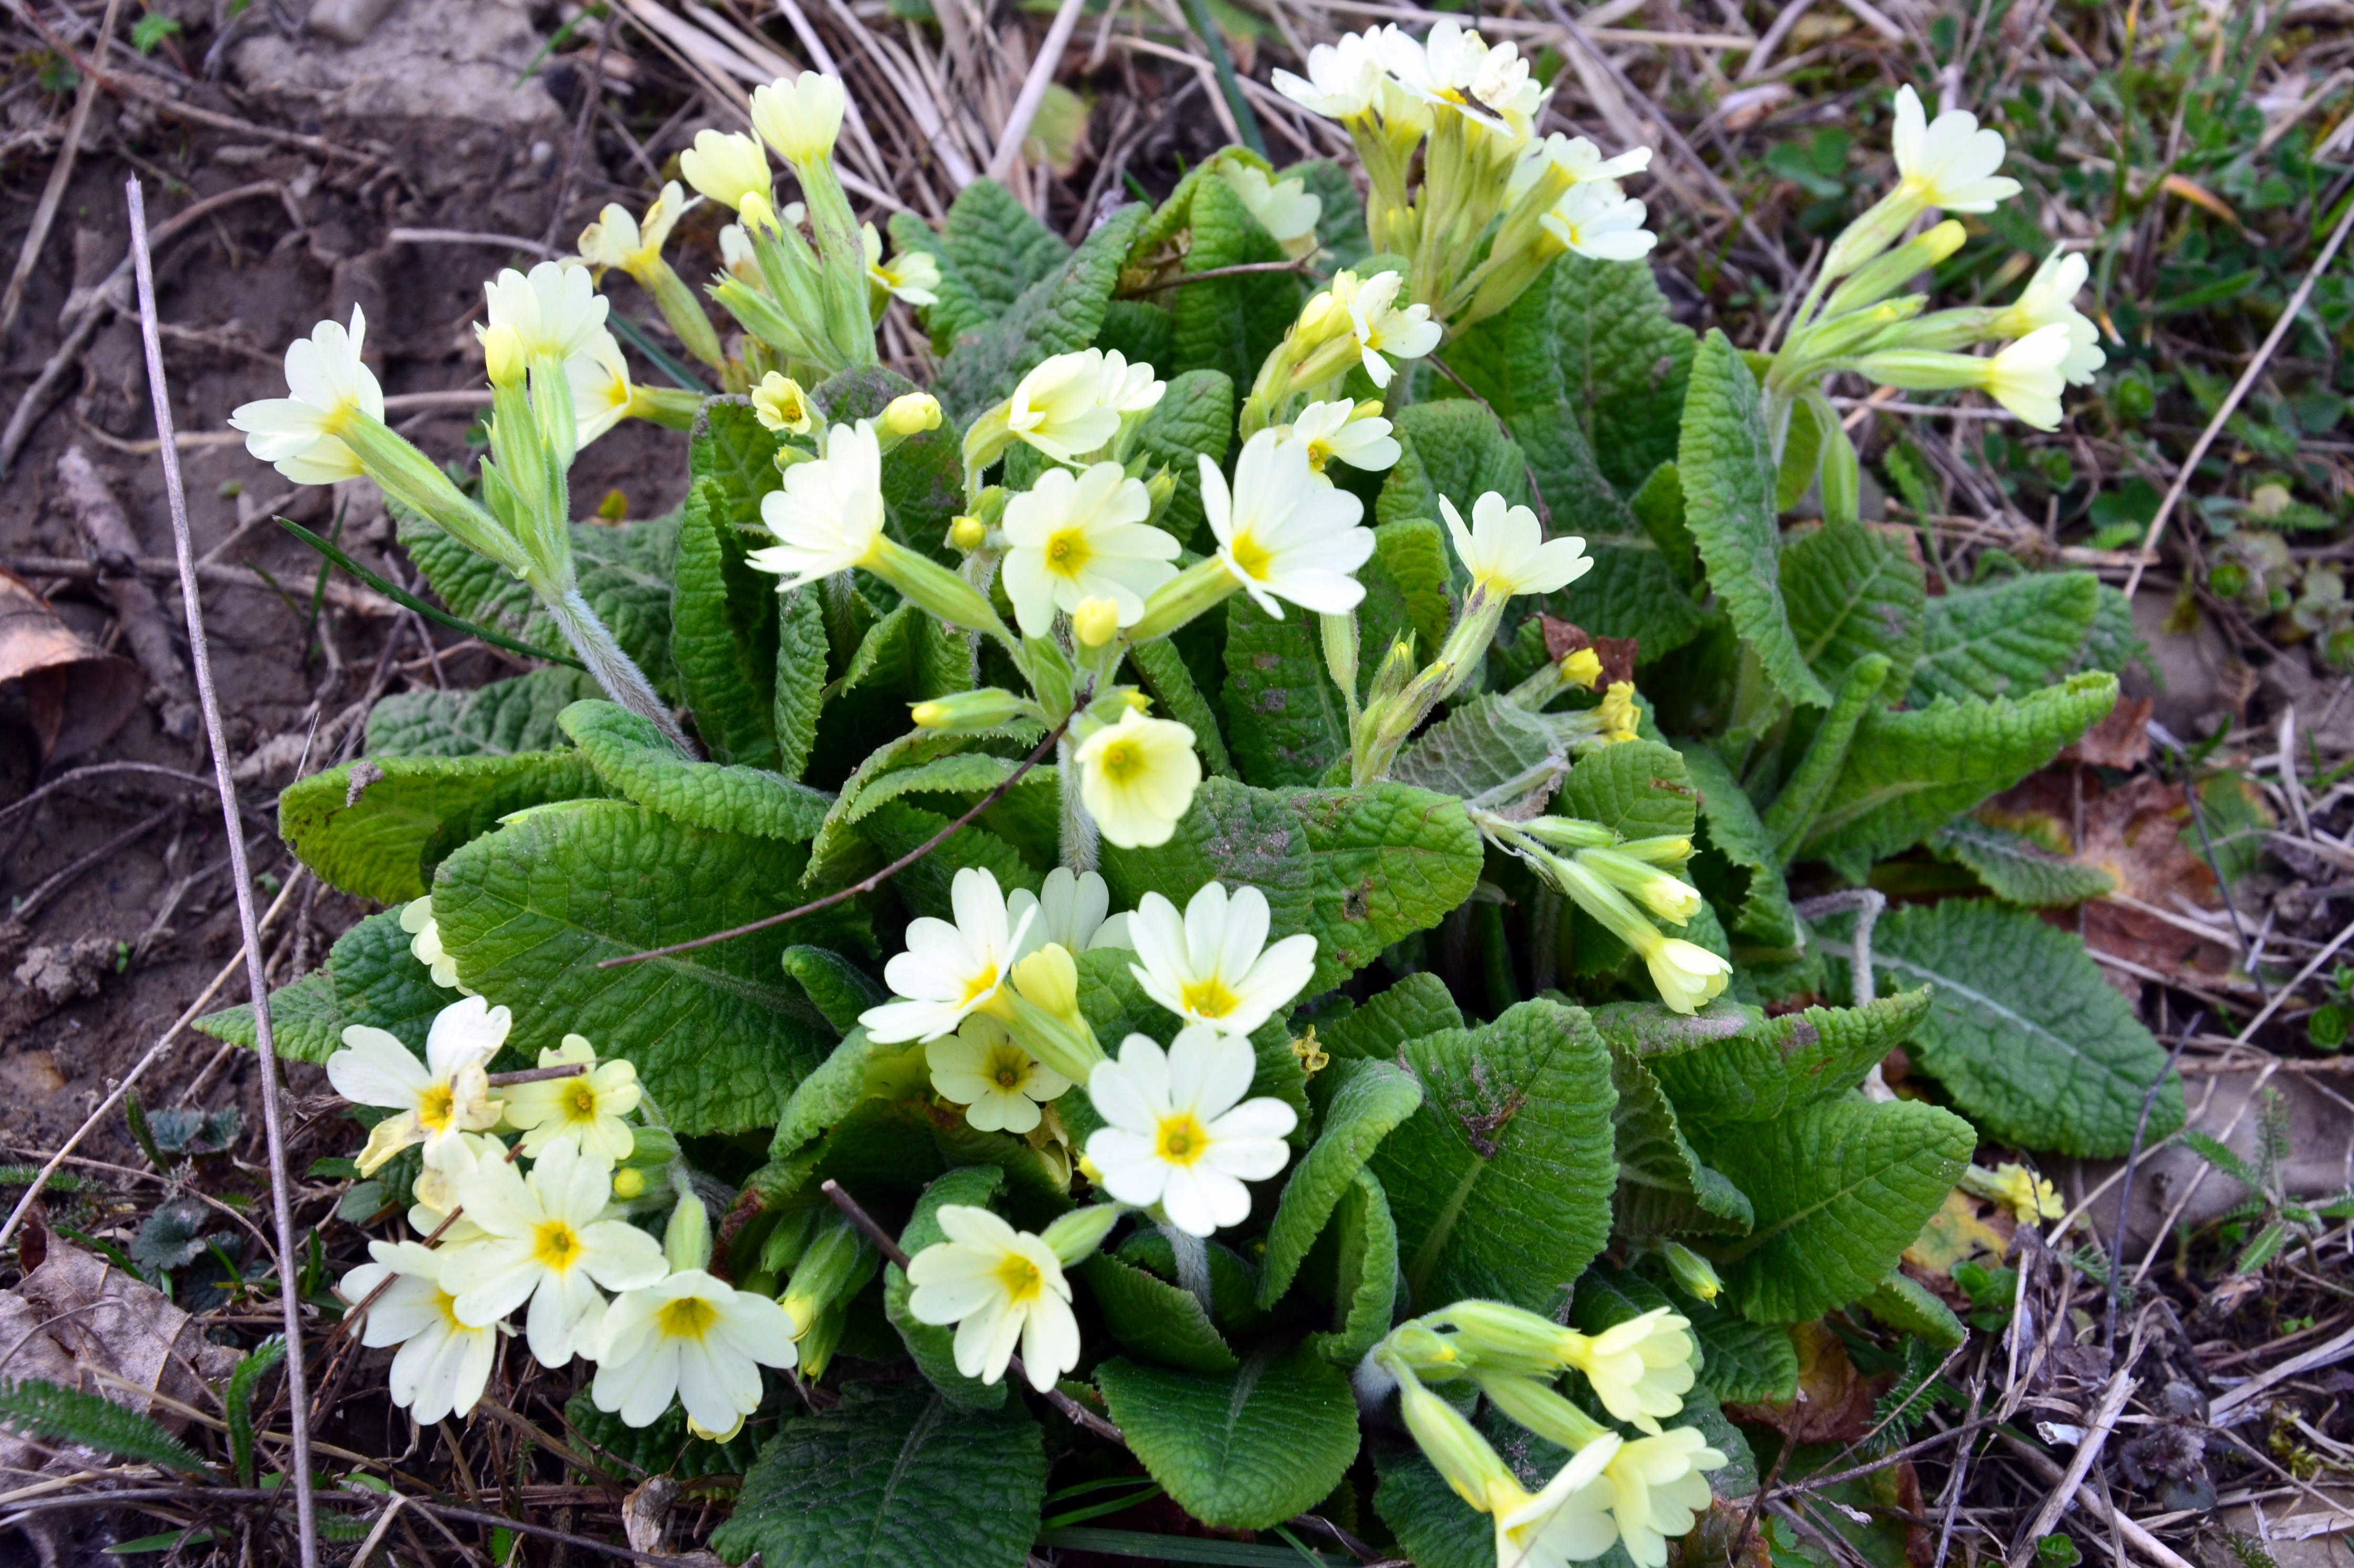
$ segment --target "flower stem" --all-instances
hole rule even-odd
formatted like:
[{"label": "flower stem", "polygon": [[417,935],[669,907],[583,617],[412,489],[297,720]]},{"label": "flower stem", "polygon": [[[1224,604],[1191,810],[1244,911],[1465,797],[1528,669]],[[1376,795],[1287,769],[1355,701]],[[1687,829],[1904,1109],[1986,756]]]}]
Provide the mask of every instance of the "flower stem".
[{"label": "flower stem", "polygon": [[541,592],[541,601],[572,648],[611,700],[627,710],[649,720],[688,758],[700,759],[700,750],[689,740],[639,667],[623,650],[576,587],[558,592]]},{"label": "flower stem", "polygon": [[1060,841],[1063,864],[1076,874],[1097,870],[1099,859],[1099,832],[1080,794],[1080,769],[1075,760],[1076,746],[1066,731],[1057,744],[1057,774],[1061,810]]}]

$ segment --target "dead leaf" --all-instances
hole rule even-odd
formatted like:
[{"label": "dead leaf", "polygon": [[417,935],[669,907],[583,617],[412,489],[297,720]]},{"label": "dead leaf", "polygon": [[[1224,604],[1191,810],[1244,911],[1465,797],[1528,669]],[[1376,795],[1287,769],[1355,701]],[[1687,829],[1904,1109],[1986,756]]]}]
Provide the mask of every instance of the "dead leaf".
[{"label": "dead leaf", "polygon": [[1539,620],[1549,657],[1556,662],[1580,650],[1592,648],[1602,664],[1601,683],[1605,685],[1633,681],[1638,644],[1637,639],[1596,637],[1573,623],[1541,613]]},{"label": "dead leaf", "polygon": [[1772,1426],[1794,1443],[1852,1442],[1871,1428],[1874,1398],[1872,1381],[1855,1370],[1836,1333],[1819,1321],[1793,1325],[1788,1330],[1798,1357],[1797,1383],[1791,1401],[1726,1406],[1727,1414],[1736,1420]]},{"label": "dead leaf", "polygon": [[1918,1238],[1902,1254],[1904,1264],[1938,1277],[1949,1277],[1954,1266],[1985,1254],[1999,1261],[2008,1253],[2016,1232],[2016,1220],[1999,1207],[1976,1199],[1957,1189],[1950,1191],[1941,1207],[1933,1214]]},{"label": "dead leaf", "polygon": [[[119,1381],[189,1404],[203,1403],[206,1384],[226,1376],[240,1358],[237,1352],[207,1340],[191,1318],[160,1291],[95,1255],[52,1238],[44,1261],[12,1291],[0,1292],[0,1299],[17,1303],[32,1314],[37,1332],[9,1336],[21,1341],[11,1359],[0,1356],[0,1376],[48,1376],[69,1385],[78,1383],[175,1428],[182,1423],[166,1409],[149,1410],[150,1401],[116,1384],[80,1377],[81,1368],[93,1369]],[[63,1374],[57,1374],[50,1354],[63,1358]],[[31,1370],[36,1364],[51,1367],[50,1372]]]},{"label": "dead leaf", "polygon": [[2147,761],[2150,751],[2147,727],[2154,708],[2152,698],[2121,699],[2102,720],[2060,754],[2061,762],[2087,764],[2126,769],[2137,768]]}]

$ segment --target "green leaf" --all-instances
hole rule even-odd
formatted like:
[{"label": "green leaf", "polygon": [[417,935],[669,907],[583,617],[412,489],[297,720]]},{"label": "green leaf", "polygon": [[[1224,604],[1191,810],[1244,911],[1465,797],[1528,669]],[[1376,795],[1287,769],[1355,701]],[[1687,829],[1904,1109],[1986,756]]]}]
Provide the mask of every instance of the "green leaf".
[{"label": "green leaf", "polygon": [[1284,1186],[1261,1260],[1258,1305],[1271,1308],[1290,1286],[1309,1251],[1382,1139],[1422,1105],[1422,1086],[1413,1075],[1383,1061],[1346,1059],[1333,1063],[1317,1083],[1320,1130],[1316,1142],[1298,1161]]},{"label": "green leaf", "polygon": [[559,749],[566,742],[556,717],[570,703],[602,694],[594,679],[582,671],[552,666],[470,690],[429,689],[386,696],[368,713],[365,748],[370,756],[429,757],[504,756]]},{"label": "green leaf", "polygon": [[1950,1308],[1935,1294],[1899,1270],[1892,1273],[1876,1290],[1861,1299],[1862,1308],[1888,1327],[1914,1336],[1942,1351],[1958,1348],[1967,1340],[1967,1329]]},{"label": "green leaf", "polygon": [[1320,780],[1335,760],[1349,756],[1347,720],[1341,695],[1326,674],[1317,619],[1294,606],[1279,620],[1267,614],[1246,596],[1237,594],[1227,601],[1224,705],[1227,729],[1234,736],[1235,758],[1246,779],[1265,787],[1312,785]]},{"label": "green leaf", "polygon": [[1808,665],[1786,609],[1780,589],[1777,517],[1774,503],[1775,475],[1767,454],[1757,387],[1745,363],[1721,331],[1712,330],[1693,361],[1676,461],[1685,500],[1687,524],[1698,545],[1712,587],[1767,678],[1784,697],[1798,705],[1828,706],[1831,694]]},{"label": "green leaf", "polygon": [[1119,1359],[1105,1364],[1096,1375],[1114,1420],[1148,1471],[1188,1514],[1214,1529],[1262,1530],[1279,1523],[1320,1502],[1340,1483],[1358,1447],[1357,1414],[1347,1378],[1303,1343],[1278,1360],[1257,1356],[1231,1374],[1169,1371]]},{"label": "green leaf", "polygon": [[[1301,281],[1293,273],[1269,272],[1182,285],[1161,293],[1172,323],[1171,369],[1181,371],[1213,369],[1224,373],[1234,385],[1248,385],[1297,316],[1303,298]],[[1182,266],[1185,274],[1250,263],[1281,262],[1286,257],[1280,245],[1267,232],[1225,178],[1209,178],[1197,182],[1190,204],[1191,243]]]},{"label": "green leaf", "polygon": [[1596,1025],[1612,1044],[1638,1053],[1659,1080],[1687,1127],[1713,1128],[1773,1119],[1809,1102],[1845,1094],[1893,1049],[1909,1039],[1931,1005],[1928,991],[1918,988],[1883,996],[1862,1008],[1812,1007],[1775,1016],[1722,999],[1692,1015],[1675,1015],[1655,1003],[1614,1003],[1595,1010]]},{"label": "green leaf", "polygon": [[1704,1155],[1751,1197],[1756,1213],[1752,1235],[1727,1247],[1720,1263],[1731,1297],[1744,1313],[1758,1321],[1790,1322],[1813,1319],[1868,1294],[1887,1276],[1967,1165],[1977,1140],[1967,1123],[1946,1111],[1915,1101],[1869,1102],[1850,1098],[1815,1102],[1771,1121],[1741,1125],[1736,1131],[1702,1147]]},{"label": "green leaf", "polygon": [[1763,824],[1778,860],[1792,860],[1813,830],[1832,790],[1843,772],[1858,730],[1866,715],[1879,708],[1892,665],[1884,655],[1867,652],[1848,668],[1829,711],[1822,715],[1764,817]]},{"label": "green leaf", "polygon": [[[767,538],[759,510],[762,497],[781,488],[781,475],[774,461],[782,440],[761,424],[748,396],[707,397],[698,411],[689,443],[690,512],[694,493],[712,485],[715,493],[708,501],[707,523],[721,535],[747,533]],[[686,548],[688,514],[681,514],[681,549]]]},{"label": "green leaf", "polygon": [[688,1428],[685,1409],[674,1402],[647,1427],[630,1427],[618,1414],[598,1411],[588,1388],[583,1388],[564,1404],[563,1420],[576,1442],[588,1453],[608,1455],[619,1463],[614,1467],[690,1481],[715,1476],[738,1477],[750,1469],[759,1451],[758,1435],[771,1424],[757,1416],[724,1445],[695,1436]]},{"label": "green leaf", "polygon": [[54,1443],[72,1443],[124,1458],[193,1476],[210,1477],[207,1462],[150,1418],[100,1396],[39,1379],[0,1382],[0,1423],[24,1436]]},{"label": "green leaf", "polygon": [[[1010,1372],[994,1383],[983,1383],[957,1371],[954,1355],[954,1327],[922,1323],[907,1308],[913,1287],[898,1265],[886,1263],[884,1269],[885,1310],[925,1375],[952,1407],[997,1410],[1005,1404]],[[974,1166],[950,1171],[926,1187],[898,1243],[911,1257],[945,1239],[937,1213],[944,1203],[984,1208],[1003,1184],[1004,1172],[995,1166]]]},{"label": "green leaf", "polygon": [[831,1026],[846,1034],[855,1026],[859,1016],[866,1009],[888,1000],[888,992],[843,957],[826,948],[811,946],[797,946],[786,948],[781,960],[786,972],[799,982]]},{"label": "green leaf", "polygon": [[[952,917],[952,884],[956,872],[968,868],[990,870],[1006,895],[1019,888],[1037,892],[1043,882],[1043,873],[1029,863],[1013,845],[996,834],[977,826],[966,826],[893,880],[901,898],[918,914],[944,919]],[[910,853],[951,824],[949,816],[893,801],[876,809],[858,825],[860,832],[886,858],[893,861]]]},{"label": "green leaf", "polygon": [[255,1484],[255,1441],[251,1409],[255,1386],[264,1374],[284,1361],[287,1346],[283,1334],[269,1336],[239,1361],[228,1381],[224,1394],[224,1413],[232,1457],[232,1465],[239,1485],[250,1488]]},{"label": "green leaf", "polygon": [[1559,258],[1550,270],[1553,342],[1558,345],[1564,379],[1564,400],[1574,411],[1604,472],[1619,490],[1632,493],[1659,464],[1678,458],[1677,424],[1686,407],[1688,379],[1696,373],[1694,333],[1674,321],[1649,265],[1589,260],[1573,254]]},{"label": "green leaf", "polygon": [[2077,675],[2020,698],[1961,702],[1941,700],[1925,710],[1899,712],[1875,708],[1862,716],[1840,774],[1806,840],[1804,853],[1827,861],[1852,881],[1861,882],[1872,861],[1908,849],[1951,820],[2044,766],[2115,705],[2116,677],[2100,673]]},{"label": "green leaf", "polygon": [[1027,211],[1002,185],[981,179],[959,191],[939,237],[931,248],[913,242],[918,236],[928,240],[932,233],[911,215],[893,217],[893,238],[904,249],[930,248],[943,262],[939,302],[929,309],[929,323],[940,348],[999,319],[1029,287],[1050,276],[1069,258],[1069,247]]},{"label": "green leaf", "polygon": [[2155,689],[2165,691],[2165,682],[2156,659],[2135,626],[2131,604],[2117,587],[2101,584],[2095,617],[2084,645],[2069,673],[2084,670],[2105,670],[2121,676],[2130,668],[2138,666]]},{"label": "green leaf", "polygon": [[[341,1032],[345,1025],[332,975],[323,968],[270,993],[274,1050],[282,1058],[322,1064],[342,1045]],[[198,1018],[193,1026],[200,1032],[248,1049],[259,1048],[251,1002],[245,1002]]]},{"label": "green leaf", "polygon": [[922,1044],[916,1043],[879,1044],[869,1039],[863,1029],[854,1026],[814,1070],[807,1074],[793,1089],[776,1119],[769,1150],[772,1160],[792,1155],[830,1128],[841,1126],[862,1102],[869,1098],[900,1099],[926,1093],[929,1082]]},{"label": "green leaf", "polygon": [[[1411,1442],[1394,1440],[1377,1444],[1373,1450],[1379,1481],[1373,1503],[1378,1515],[1394,1533],[1405,1558],[1418,1568],[1499,1568],[1491,1520],[1469,1508]],[[1600,1560],[1604,1568],[1620,1568],[1608,1554]]]},{"label": "green leaf", "polygon": [[1708,849],[1686,872],[1722,911],[1730,909],[1732,933],[1767,948],[1787,948],[1797,945],[1797,929],[1779,856],[1754,805],[1722,758],[1702,740],[1681,740],[1675,743],[1698,795]]},{"label": "green leaf", "polygon": [[1008,395],[1023,375],[1046,357],[1087,347],[1097,332],[1129,243],[1146,211],[1140,204],[1127,207],[1096,228],[1077,250],[1049,274],[1030,284],[985,326],[965,330],[941,365],[935,392],[959,424],[966,423]]},{"label": "green leaf", "polygon": [[1699,791],[1691,785],[1682,758],[1672,748],[1656,741],[1632,740],[1602,747],[1579,758],[1562,787],[1553,814],[1596,821],[1629,840],[1659,836],[1690,837],[1696,832]]},{"label": "green leaf", "polygon": [[744,547],[733,526],[721,520],[725,499],[716,481],[705,480],[695,484],[683,514],[672,615],[671,652],[698,735],[716,761],[769,768],[777,761],[777,740],[772,731],[778,631],[775,585],[743,562]]},{"label": "green leaf", "polygon": [[1824,686],[1836,691],[1858,659],[1875,652],[1887,657],[1893,668],[1887,696],[1903,692],[1921,652],[1926,597],[1924,571],[1916,559],[1880,531],[1856,523],[1836,523],[1804,534],[1783,552],[1779,583],[1801,655]]},{"label": "green leaf", "polygon": [[1753,1322],[1724,1307],[1685,1311],[1703,1359],[1698,1382],[1723,1404],[1787,1402],[1795,1395],[1799,1367],[1797,1350],[1787,1330],[1779,1324]]},{"label": "green leaf", "polygon": [[2064,908],[2105,895],[2116,888],[2115,879],[2105,871],[2056,855],[2025,835],[1962,816],[1934,833],[1929,843],[1941,855],[1962,863],[2001,899],[2031,908]]},{"label": "green leaf", "polygon": [[1395,1222],[1380,1182],[1369,1169],[1359,1169],[1335,1209],[1329,1232],[1334,1238],[1336,1274],[1335,1330],[1311,1336],[1316,1351],[1336,1365],[1352,1370],[1391,1329],[1397,1306],[1399,1246]]},{"label": "green leaf", "polygon": [[280,797],[280,832],[302,860],[331,885],[383,903],[405,902],[425,894],[437,864],[511,813],[541,803],[601,796],[608,792],[586,758],[567,750],[509,756],[364,758],[298,780]]},{"label": "green leaf", "polygon": [[766,768],[689,761],[681,756],[651,722],[606,701],[593,700],[576,705],[562,715],[563,727],[604,781],[617,792],[641,805],[691,826],[744,833],[755,837],[806,842],[814,835],[833,801],[822,793],[790,782]]},{"label": "green leaf", "polygon": [[1115,1256],[1100,1252],[1087,1259],[1080,1270],[1107,1328],[1124,1351],[1160,1364],[1190,1372],[1214,1373],[1235,1371],[1242,1364],[1214,1325],[1195,1296]]},{"label": "green leaf", "polygon": [[748,1475],[733,1515],[713,1536],[712,1548],[732,1563],[759,1552],[765,1568],[1022,1568],[1045,1495],[1046,1462],[1039,1427],[1018,1405],[1002,1412],[958,1411],[927,1384],[885,1387],[853,1383],[832,1411],[787,1419]]},{"label": "green leaf", "polygon": [[1519,446],[1490,410],[1467,399],[1410,404],[1395,412],[1394,422],[1403,454],[1384,482],[1375,511],[1377,522],[1386,524],[1416,518],[1440,520],[1439,498],[1450,500],[1468,523],[1472,503],[1487,491],[1500,492],[1511,503],[1532,506],[1536,499],[1529,482],[1527,460]]},{"label": "green leaf", "polygon": [[1483,863],[1481,841],[1458,800],[1388,782],[1359,789],[1258,789],[1220,779],[1205,779],[1169,843],[1152,850],[1104,849],[1101,867],[1118,907],[1134,908],[1147,891],[1158,891],[1182,907],[1210,879],[1260,888],[1270,903],[1271,938],[1306,930],[1318,938],[1317,969],[1305,994],[1327,989],[1410,933],[1434,925],[1471,894]]},{"label": "green leaf", "polygon": [[1617,1232],[1622,1236],[1647,1237],[1703,1232],[1740,1234],[1749,1229],[1754,1216],[1749,1200],[1719,1173],[1704,1166],[1681,1129],[1674,1107],[1640,1056],[1628,1049],[1614,1049],[1610,1054],[1617,1099],[1614,1114],[1617,1181],[1615,1199]]},{"label": "green leaf", "polygon": [[1235,761],[1225,746],[1217,714],[1200,689],[1172,640],[1163,639],[1129,648],[1129,658],[1145,689],[1165,716],[1183,724],[1193,730],[1205,769],[1215,776],[1237,778]]},{"label": "green leaf", "polygon": [[1444,642],[1456,611],[1452,551],[1438,523],[1431,518],[1409,517],[1383,524],[1375,528],[1376,550],[1358,575],[1366,594],[1358,609],[1362,666],[1376,664],[1399,634],[1412,631],[1417,653],[1425,660],[1434,657]]},{"label": "green leaf", "polygon": [[862,933],[864,917],[839,907],[792,924],[668,958],[600,970],[598,962],[740,925],[795,904],[805,853],[796,845],[685,825],[623,802],[584,801],[530,816],[470,845],[443,864],[434,890],[436,921],[467,985],[486,995],[529,999],[508,1044],[522,1053],[557,1045],[565,1033],[585,1033],[601,1052],[631,1060],[673,1128],[682,1133],[737,1130],[773,1123],[791,1089],[827,1049],[823,1032],[779,971],[782,949],[790,943]]},{"label": "green leaf", "polygon": [[1145,416],[1135,433],[1133,451],[1145,457],[1148,471],[1155,466],[1168,469],[1176,484],[1168,506],[1157,524],[1182,541],[1197,546],[1209,540],[1202,505],[1199,457],[1207,456],[1214,464],[1224,466],[1235,429],[1235,383],[1218,370],[1198,369],[1163,377],[1169,383],[1160,402]]},{"label": "green leaf", "polygon": [[1939,696],[1991,698],[2021,694],[2049,683],[2075,662],[2098,610],[2098,582],[2089,572],[2020,575],[1990,586],[1958,589],[1928,602],[1921,658],[1914,669],[1908,702],[1924,708]]},{"label": "green leaf", "polygon": [[[2084,951],[2081,939],[2027,913],[1981,900],[1957,900],[1893,909],[1875,926],[1872,967],[1890,985],[1933,985],[1933,1001],[1910,1046],[1915,1065],[1940,1080],[1957,1107],[2000,1142],[2084,1157],[2120,1157],[2131,1147],[2143,1102],[2166,1071],[2167,1054]],[[2148,1137],[2161,1138],[2181,1124],[2180,1080],[2169,1077],[2153,1107]]]},{"label": "green leaf", "polygon": [[[422,1056],[431,1021],[445,1008],[460,1000],[458,993],[433,984],[429,969],[412,955],[412,937],[399,926],[400,909],[390,909],[362,920],[337,940],[330,951],[325,968],[334,980],[337,1005],[345,1023],[384,1028]],[[340,1031],[328,1052],[340,1047]]]},{"label": "green leaf", "polygon": [[1397,1222],[1408,1286],[1418,1307],[1427,1308],[1465,1297],[1488,1297],[1550,1313],[1606,1243],[1610,1226],[1609,1192],[1616,1176],[1611,1118],[1616,1100],[1607,1050],[1584,1011],[1542,1001],[1521,1003],[1480,1029],[1446,1031],[1407,1043],[1403,1064],[1423,1083],[1423,1107],[1384,1139],[1372,1162]]},{"label": "green leaf", "polygon": [[1502,797],[1479,801],[1494,810],[1504,807],[1542,783],[1550,783],[1568,768],[1567,747],[1543,717],[1493,694],[1452,708],[1444,719],[1424,730],[1396,759],[1390,771],[1394,781],[1471,800],[1486,797],[1492,790],[1507,791]]},{"label": "green leaf", "polygon": [[1424,970],[1403,977],[1385,991],[1347,1011],[1317,1020],[1320,1044],[1336,1059],[1394,1059],[1406,1042],[1441,1032],[1464,1028],[1464,1020],[1450,991],[1439,976]]},{"label": "green leaf", "polygon": [[774,673],[771,726],[778,746],[777,769],[785,779],[799,779],[806,773],[814,748],[828,679],[829,642],[823,619],[822,589],[812,584],[779,597],[777,666]]}]

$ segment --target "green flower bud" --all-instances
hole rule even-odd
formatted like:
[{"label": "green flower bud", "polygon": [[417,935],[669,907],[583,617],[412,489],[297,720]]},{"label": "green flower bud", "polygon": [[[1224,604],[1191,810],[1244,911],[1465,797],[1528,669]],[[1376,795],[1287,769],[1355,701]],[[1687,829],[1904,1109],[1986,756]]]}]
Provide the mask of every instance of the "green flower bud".
[{"label": "green flower bud", "polygon": [[699,1199],[690,1194],[682,1196],[671,1213],[664,1235],[664,1255],[673,1272],[705,1268],[710,1260],[712,1241],[707,1212]]}]

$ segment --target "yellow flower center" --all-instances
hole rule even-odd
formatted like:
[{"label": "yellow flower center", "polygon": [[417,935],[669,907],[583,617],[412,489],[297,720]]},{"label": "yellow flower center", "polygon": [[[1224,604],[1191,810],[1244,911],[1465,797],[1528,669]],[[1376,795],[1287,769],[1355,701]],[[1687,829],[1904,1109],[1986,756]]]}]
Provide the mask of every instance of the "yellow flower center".
[{"label": "yellow flower center", "polygon": [[969,1005],[993,991],[999,983],[999,969],[993,964],[967,981],[960,1005]]},{"label": "yellow flower center", "polygon": [[1228,554],[1235,567],[1254,581],[1266,581],[1274,554],[1246,531],[1235,536],[1228,547]]},{"label": "yellow flower center", "polygon": [[1019,1306],[1039,1298],[1044,1287],[1043,1272],[1034,1261],[1018,1252],[1007,1252],[995,1271],[996,1277],[1005,1290],[1011,1304]]},{"label": "yellow flower center", "polygon": [[661,1332],[667,1338],[702,1340],[717,1320],[717,1312],[709,1301],[696,1296],[684,1296],[665,1304],[659,1311],[657,1319]]},{"label": "yellow flower center", "polygon": [[1204,1156],[1212,1141],[1207,1130],[1190,1111],[1163,1118],[1160,1123],[1155,1141],[1158,1154],[1167,1163],[1189,1167]]},{"label": "yellow flower center", "polygon": [[1115,784],[1124,785],[1146,768],[1142,748],[1131,742],[1122,740],[1108,743],[1098,755],[1097,766],[1106,778]]},{"label": "yellow flower center", "polygon": [[449,1127],[455,1115],[455,1096],[453,1087],[448,1081],[439,1081],[429,1086],[419,1097],[416,1112],[419,1124],[431,1133],[440,1133]]},{"label": "yellow flower center", "polygon": [[1325,466],[1334,454],[1331,445],[1321,439],[1310,440],[1307,449],[1308,461],[1312,471],[1319,473],[1324,471]]},{"label": "yellow flower center", "polygon": [[437,1287],[435,1293],[435,1305],[447,1330],[456,1332],[472,1331],[456,1315],[454,1309],[455,1296]]},{"label": "yellow flower center", "polygon": [[1048,568],[1057,575],[1068,578],[1076,578],[1087,564],[1091,556],[1084,531],[1077,527],[1056,532],[1047,541],[1044,552]]},{"label": "yellow flower center", "polygon": [[598,1116],[599,1097],[594,1087],[584,1075],[577,1086],[564,1097],[563,1105],[568,1120],[578,1122],[594,1121]]},{"label": "yellow flower center", "polygon": [[580,1237],[568,1223],[561,1220],[551,1220],[541,1224],[534,1231],[533,1259],[546,1268],[559,1272],[567,1271],[577,1260],[581,1250]]},{"label": "yellow flower center", "polygon": [[1214,1019],[1227,1016],[1241,1005],[1241,1000],[1215,975],[1187,984],[1181,991],[1181,1002],[1190,1015]]},{"label": "yellow flower center", "polygon": [[991,1051],[985,1062],[984,1075],[1001,1090],[1010,1093],[1020,1090],[1029,1075],[1030,1060],[1027,1053],[1017,1046],[1009,1045]]}]

